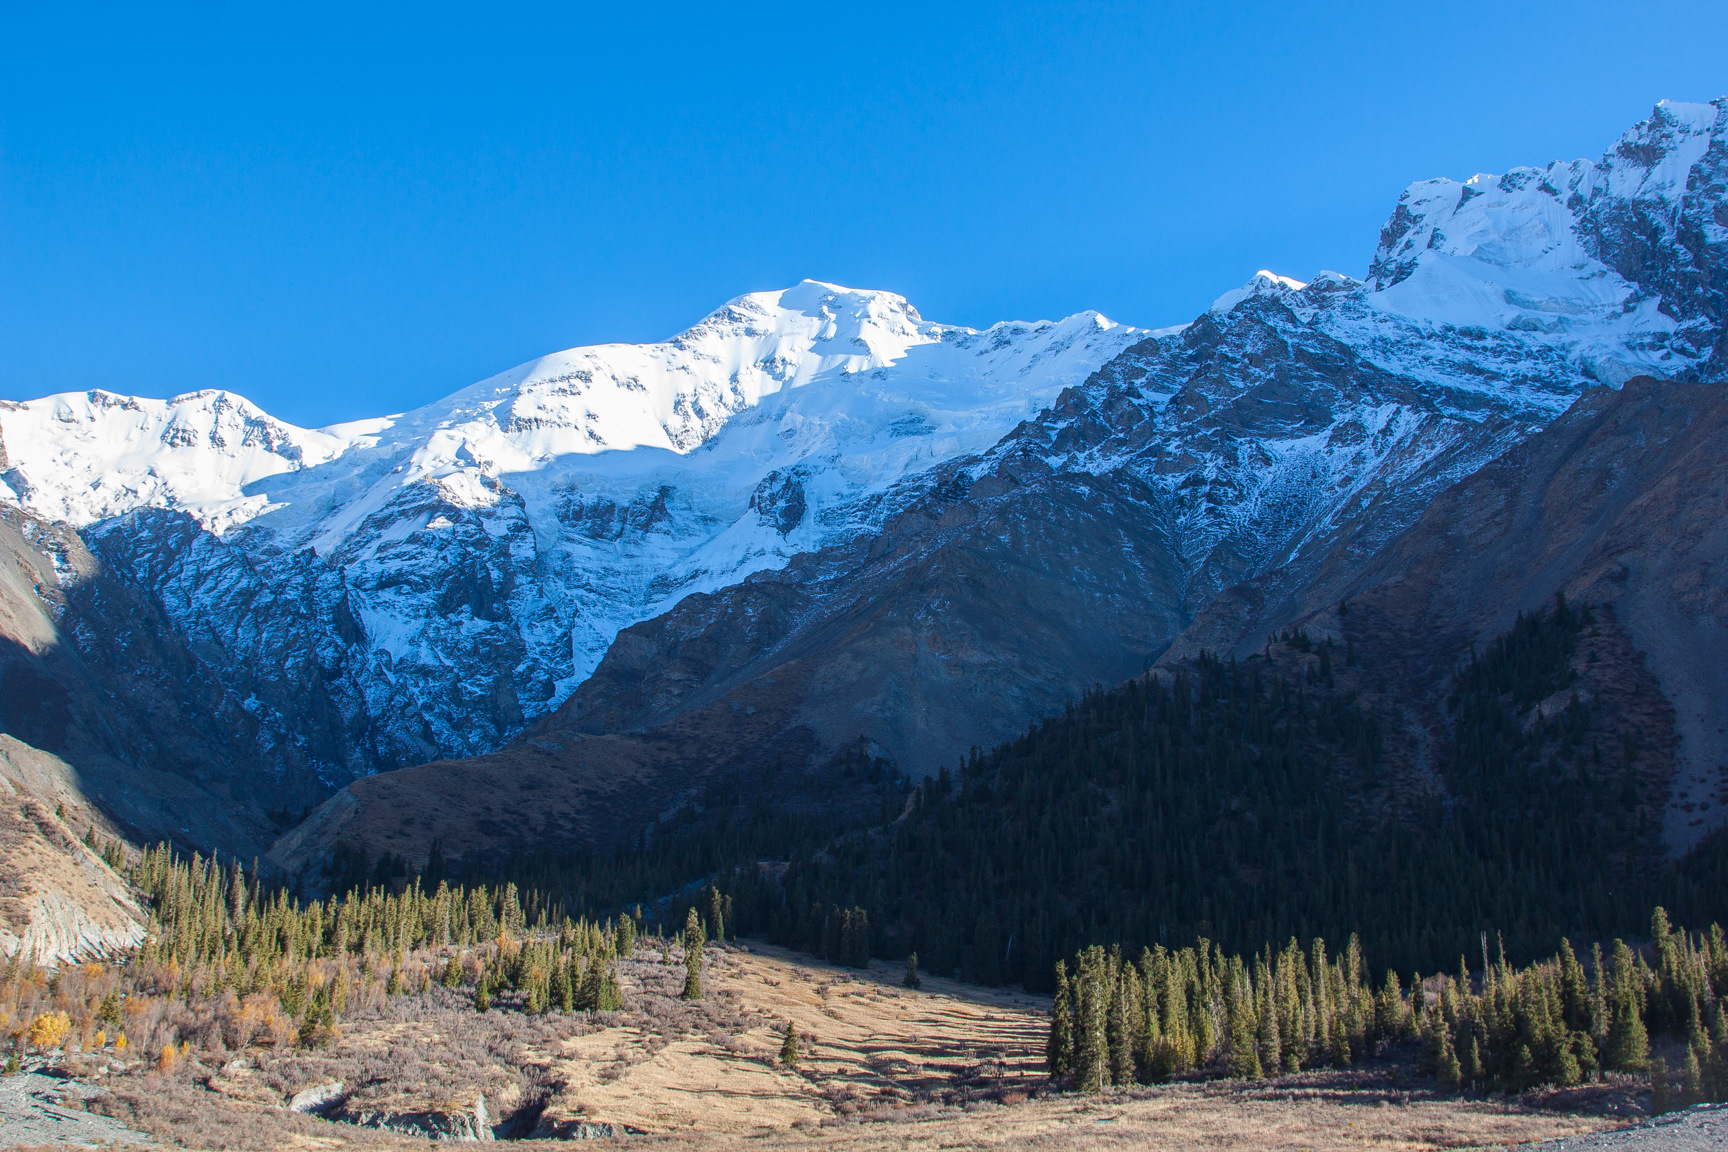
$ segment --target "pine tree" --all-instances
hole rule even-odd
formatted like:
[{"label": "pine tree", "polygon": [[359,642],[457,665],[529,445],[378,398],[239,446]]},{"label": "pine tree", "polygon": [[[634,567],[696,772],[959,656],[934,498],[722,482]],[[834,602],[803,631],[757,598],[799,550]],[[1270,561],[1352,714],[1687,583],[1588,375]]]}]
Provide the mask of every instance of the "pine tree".
[{"label": "pine tree", "polygon": [[1652,1114],[1658,1116],[1673,1110],[1672,1092],[1665,1059],[1658,1057],[1649,1061],[1652,1092]]},{"label": "pine tree", "polygon": [[917,989],[921,987],[921,980],[918,973],[918,958],[915,950],[908,955],[905,967],[905,972],[902,982],[903,986],[910,989]]},{"label": "pine tree", "polygon": [[1439,1051],[1437,1059],[1436,1078],[1444,1087],[1456,1090],[1463,1081],[1463,1071],[1448,1029],[1443,1024],[1439,1031]]},{"label": "pine tree", "polygon": [[[1073,1071],[1073,1000],[1065,961],[1058,960],[1055,965],[1055,993],[1046,1052],[1046,1069],[1053,1079],[1063,1079]],[[915,968],[908,964],[908,981],[915,975]]]},{"label": "pine tree", "polygon": [[688,1001],[701,1000],[703,995],[700,975],[702,954],[706,942],[700,920],[694,908],[687,912],[684,940],[686,979],[680,998]]},{"label": "pine tree", "polygon": [[780,1049],[779,1058],[782,1065],[789,1069],[796,1069],[800,1059],[800,1053],[797,1029],[793,1021],[789,1019],[785,1023],[783,1044]]},{"label": "pine tree", "polygon": [[1109,1084],[1109,1063],[1105,1032],[1107,1011],[1103,974],[1104,961],[1102,949],[1095,945],[1084,952],[1076,975],[1074,1044],[1073,1061],[1077,1085],[1080,1091],[1099,1092]]},{"label": "pine tree", "polygon": [[717,943],[725,943],[725,923],[723,912],[722,896],[718,888],[711,885],[709,889],[709,921],[712,928],[714,938]]}]

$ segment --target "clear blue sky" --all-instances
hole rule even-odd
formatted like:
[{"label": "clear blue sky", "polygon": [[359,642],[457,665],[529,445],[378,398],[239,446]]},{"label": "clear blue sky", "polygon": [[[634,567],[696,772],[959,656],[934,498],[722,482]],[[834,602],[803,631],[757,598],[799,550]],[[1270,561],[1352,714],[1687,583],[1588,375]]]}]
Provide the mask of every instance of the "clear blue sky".
[{"label": "clear blue sky", "polygon": [[317,424],[411,407],[543,352],[584,343],[663,339],[734,295],[814,278],[902,292],[931,319],[973,324],[1064,315],[1088,307],[1146,327],[1184,321],[1262,266],[1303,278],[1324,267],[1361,275],[1384,219],[1409,181],[1597,154],[1662,97],[1702,100],[1728,93],[1728,4],[1471,3],[1440,4],[944,5],[845,4],[555,5],[7,5],[0,17],[0,398],[98,387],[149,395],[227,386],[293,422]]}]

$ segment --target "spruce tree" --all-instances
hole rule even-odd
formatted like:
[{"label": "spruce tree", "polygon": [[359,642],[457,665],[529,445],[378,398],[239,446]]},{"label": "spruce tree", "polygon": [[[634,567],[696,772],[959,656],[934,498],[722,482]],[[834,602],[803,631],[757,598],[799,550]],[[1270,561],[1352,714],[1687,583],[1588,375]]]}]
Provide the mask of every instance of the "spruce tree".
[{"label": "spruce tree", "polygon": [[1275,1004],[1269,1000],[1261,1015],[1258,1039],[1259,1057],[1263,1074],[1274,1075],[1284,1065],[1284,1053],[1282,1037]]},{"label": "spruce tree", "polygon": [[597,958],[589,960],[574,996],[574,1007],[578,1010],[588,1012],[598,1011],[601,1007],[602,993],[600,967]]},{"label": "spruce tree", "polygon": [[1107,1014],[1103,950],[1095,945],[1084,951],[1076,977],[1074,1046],[1073,1061],[1078,1090],[1097,1093],[1109,1084],[1109,1063],[1105,1032]]},{"label": "spruce tree", "polygon": [[1629,988],[1617,990],[1611,1006],[1612,1021],[1604,1046],[1603,1059],[1606,1066],[1614,1070],[1635,1072],[1644,1070],[1648,1066],[1649,1056],[1648,1034],[1638,1007],[1636,994]]},{"label": "spruce tree", "polygon": [[1652,1095],[1651,1114],[1659,1116],[1673,1110],[1672,1092],[1667,1070],[1666,1061],[1660,1056],[1649,1061]]},{"label": "spruce tree", "polygon": [[[1063,1079],[1073,1071],[1073,1000],[1065,961],[1057,960],[1055,966],[1055,993],[1046,1053],[1046,1069],[1053,1079]],[[915,969],[909,961],[908,981],[915,975]]]},{"label": "spruce tree", "polygon": [[1705,1097],[1702,1066],[1698,1058],[1697,1049],[1689,1047],[1683,1069],[1683,1083],[1681,1103],[1682,1107],[1686,1107],[1703,1102]]},{"label": "spruce tree", "polygon": [[701,923],[695,909],[691,908],[687,914],[684,939],[686,978],[680,998],[688,1001],[701,1000],[703,995],[700,974],[702,953],[706,943]]},{"label": "spruce tree", "polygon": [[1590,1018],[1589,1005],[1589,993],[1585,974],[1568,939],[1563,938],[1560,943],[1559,958],[1563,1007],[1565,1024],[1571,1030],[1588,1030]]},{"label": "spruce tree", "polygon": [[1229,1049],[1228,1069],[1231,1077],[1242,1079],[1259,1079],[1262,1068],[1257,1046],[1257,1028],[1249,998],[1233,985],[1228,1009]]},{"label": "spruce tree", "polygon": [[1485,1077],[1478,1038],[1472,1033],[1466,1047],[1461,1068],[1461,1074],[1464,1082],[1474,1085]]},{"label": "spruce tree", "polygon": [[556,965],[552,975],[549,998],[562,1012],[571,1012],[574,1007],[574,991],[568,958],[561,958]]},{"label": "spruce tree", "polygon": [[779,1058],[782,1065],[789,1069],[796,1069],[799,1063],[800,1057],[798,1035],[795,1023],[789,1019],[785,1023],[783,1043],[780,1049]]},{"label": "spruce tree", "polygon": [[1456,1090],[1463,1081],[1463,1071],[1448,1029],[1443,1024],[1439,1031],[1439,1051],[1437,1059],[1436,1078],[1444,1087]]},{"label": "spruce tree", "polygon": [[[601,1011],[620,1011],[623,1007],[623,999],[615,968],[609,956],[603,962],[597,959],[596,966],[602,968],[597,999],[597,1008]],[[694,999],[700,999],[700,989],[698,995]]]},{"label": "spruce tree", "polygon": [[1135,1067],[1133,1055],[1135,1000],[1132,989],[1133,967],[1125,967],[1115,981],[1115,990],[1111,997],[1106,1026],[1111,1076],[1112,1083],[1125,1084],[1132,1082]]},{"label": "spruce tree", "polygon": [[918,973],[918,958],[915,950],[908,955],[905,967],[905,972],[902,982],[903,986],[910,989],[917,989],[921,987],[921,980]]}]

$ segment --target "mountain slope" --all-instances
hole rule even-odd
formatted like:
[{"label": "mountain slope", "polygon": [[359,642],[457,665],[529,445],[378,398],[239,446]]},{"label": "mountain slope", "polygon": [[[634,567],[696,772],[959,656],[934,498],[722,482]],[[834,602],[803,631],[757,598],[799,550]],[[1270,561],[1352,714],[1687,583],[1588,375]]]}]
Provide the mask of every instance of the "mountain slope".
[{"label": "mountain slope", "polygon": [[[1188,644],[1222,618],[1213,638],[1236,644],[1304,614],[1307,594],[1361,568],[1420,517],[1432,498],[1549,424],[1589,388],[1656,366],[1679,378],[1714,374],[1721,292],[1708,273],[1723,255],[1721,166],[1728,101],[1661,107],[1599,160],[1412,186],[1387,224],[1367,282],[1327,273],[1306,284],[1264,273],[1184,328],[1147,335],[988,449],[944,462],[878,533],[836,542],[623,630],[591,677],[521,745],[485,759],[487,772],[554,775],[568,747],[647,748],[670,732],[694,748],[705,730],[728,756],[748,759],[797,733],[818,761],[862,737],[904,769],[919,774],[1010,736],[1097,680],[1118,678],[1143,667],[1188,629]],[[653,803],[696,791],[713,765],[673,756]],[[460,765],[439,764],[440,796],[461,797]],[[375,819],[345,808],[349,829],[383,833]],[[393,851],[424,851],[425,837],[391,834]],[[446,836],[460,829],[459,798],[442,811]],[[407,777],[383,786],[401,800],[415,788]],[[751,733],[730,726],[739,712],[756,717]],[[472,833],[457,837],[468,847],[501,842]],[[579,773],[558,789],[586,789]]]},{"label": "mountain slope", "polygon": [[[1303,588],[1342,558],[1366,559],[1411,523],[1434,494],[1548,423],[1595,379],[1619,380],[1641,363],[1707,371],[1714,298],[1702,289],[1677,303],[1616,272],[1598,256],[1629,251],[1627,219],[1642,218],[1658,241],[1723,198],[1715,179],[1728,111],[1718,106],[1662,106],[1600,161],[1413,186],[1391,217],[1367,284],[1328,274],[1307,285],[1265,272],[1181,331],[1145,338],[987,452],[947,467],[942,484],[870,544],[844,545],[629,629],[551,724],[612,731],[660,723],[788,660],[815,659],[823,668],[803,715],[830,742],[863,733],[916,773],[1003,738],[1096,679],[1119,677],[1169,642],[1224,588],[1260,576],[1272,587]],[[988,685],[1036,686],[1035,698],[1009,700]],[[1649,258],[1635,272],[1653,284],[1674,279]],[[1080,599],[1094,576],[1122,594]],[[925,712],[939,714],[944,732],[933,732]]]},{"label": "mountain slope", "polygon": [[[1682,852],[1728,822],[1728,742],[1721,729],[1728,712],[1728,676],[1719,657],[1728,647],[1728,473],[1719,447],[1728,436],[1728,398],[1719,384],[1684,384],[1639,377],[1618,391],[1592,390],[1547,430],[1442,494],[1401,538],[1348,579],[1310,590],[1311,612],[1302,625],[1316,636],[1334,634],[1395,668],[1400,679],[1431,693],[1461,651],[1511,626],[1518,612],[1535,610],[1561,593],[1574,603],[1599,606],[1606,632],[1624,634],[1668,719],[1652,722],[1638,741],[1653,753],[1672,742],[1672,791],[1662,818],[1663,838],[1671,852]],[[1179,650],[1226,646],[1227,632],[1196,625]],[[1237,641],[1238,651],[1261,642],[1252,634]],[[1627,700],[1619,709],[1630,713],[1641,705]]]}]

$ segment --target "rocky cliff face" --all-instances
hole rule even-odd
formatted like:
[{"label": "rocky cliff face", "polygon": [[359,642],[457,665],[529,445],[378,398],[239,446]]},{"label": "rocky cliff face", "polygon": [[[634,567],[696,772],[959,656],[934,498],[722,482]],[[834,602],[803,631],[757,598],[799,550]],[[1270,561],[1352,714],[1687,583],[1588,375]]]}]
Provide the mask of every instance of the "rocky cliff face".
[{"label": "rocky cliff face", "polygon": [[120,954],[143,942],[146,917],[131,893],[130,885],[80,839],[93,826],[105,842],[114,838],[114,828],[84,792],[77,771],[62,760],[11,737],[0,734],[0,954],[50,965]]},{"label": "rocky cliff face", "polygon": [[[183,639],[159,603],[130,583],[113,579],[74,531],[0,506],[0,728],[20,745],[60,766],[65,792],[88,797],[104,815],[104,834],[224,849],[237,855],[260,852],[294,814],[325,795],[305,756],[292,744],[283,747]],[[58,793],[43,802],[55,807],[67,798]]]}]

